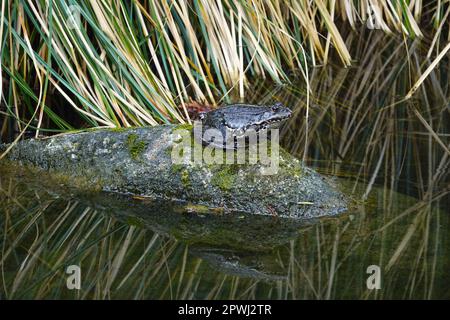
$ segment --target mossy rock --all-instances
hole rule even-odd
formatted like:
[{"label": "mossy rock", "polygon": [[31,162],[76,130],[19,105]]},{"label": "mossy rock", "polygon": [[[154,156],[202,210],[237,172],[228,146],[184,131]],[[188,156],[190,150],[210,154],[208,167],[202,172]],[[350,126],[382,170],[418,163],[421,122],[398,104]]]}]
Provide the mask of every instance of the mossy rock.
[{"label": "mossy rock", "polygon": [[345,210],[347,201],[343,194],[326,178],[304,165],[280,147],[278,169],[277,174],[265,174],[267,166],[260,162],[236,164],[195,162],[189,161],[182,163],[174,162],[174,153],[180,146],[180,131],[188,134],[189,146],[185,151],[191,153],[191,159],[210,151],[192,138],[192,125],[164,125],[155,127],[144,127],[121,130],[105,129],[72,134],[61,135],[41,140],[31,139],[18,143],[7,156],[9,160],[26,165],[31,165],[70,178],[78,178],[90,181],[104,190],[165,199],[186,201],[193,204],[216,208],[223,208],[224,212],[236,211],[290,218],[307,218],[334,215]]},{"label": "mossy rock", "polygon": [[127,146],[130,154],[133,159],[137,159],[139,156],[145,149],[148,143],[142,140],[139,140],[139,137],[135,134],[133,133],[128,135],[127,140]]}]

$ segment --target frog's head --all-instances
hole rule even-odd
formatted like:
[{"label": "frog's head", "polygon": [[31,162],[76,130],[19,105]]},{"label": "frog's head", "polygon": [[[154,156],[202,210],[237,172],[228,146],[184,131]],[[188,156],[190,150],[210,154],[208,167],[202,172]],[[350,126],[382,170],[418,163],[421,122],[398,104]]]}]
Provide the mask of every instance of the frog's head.
[{"label": "frog's head", "polygon": [[277,101],[274,105],[262,107],[259,107],[257,114],[252,122],[248,123],[249,127],[257,131],[275,128],[279,127],[281,123],[291,117],[292,111],[281,103]]}]

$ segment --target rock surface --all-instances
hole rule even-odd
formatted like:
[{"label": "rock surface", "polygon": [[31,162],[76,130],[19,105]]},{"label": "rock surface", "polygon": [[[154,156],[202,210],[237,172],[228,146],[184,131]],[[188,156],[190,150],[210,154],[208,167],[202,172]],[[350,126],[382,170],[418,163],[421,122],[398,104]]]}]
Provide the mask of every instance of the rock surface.
[{"label": "rock surface", "polygon": [[[277,174],[263,174],[268,167],[262,163],[226,164],[211,164],[194,162],[174,163],[173,159],[174,151],[180,149],[180,132],[193,131],[188,126],[162,125],[163,126],[122,129],[105,129],[73,134],[66,134],[45,139],[31,139],[18,143],[8,154],[6,158],[16,163],[34,166],[73,180],[73,183],[108,191],[173,200],[181,200],[211,208],[218,208],[224,212],[234,211],[294,218],[309,218],[334,215],[346,210],[346,199],[328,180],[313,170],[304,166],[301,162],[280,148],[278,170]],[[192,138],[192,154],[199,150],[201,154],[209,149],[198,145]]]}]

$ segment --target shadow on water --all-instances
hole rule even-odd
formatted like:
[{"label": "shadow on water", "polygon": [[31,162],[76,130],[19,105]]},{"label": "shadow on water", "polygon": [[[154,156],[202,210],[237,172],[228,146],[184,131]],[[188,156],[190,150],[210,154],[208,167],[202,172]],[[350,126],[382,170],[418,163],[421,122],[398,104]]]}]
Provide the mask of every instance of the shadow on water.
[{"label": "shadow on water", "polygon": [[[346,298],[369,299],[392,298],[450,298],[449,173],[449,95],[448,66],[434,71],[414,99],[398,103],[421,73],[422,49],[416,42],[407,43],[371,32],[369,41],[359,42],[358,37],[346,39],[360,66],[346,69],[333,67],[315,68],[311,74],[311,95],[307,97],[304,85],[273,86],[264,82],[256,85],[247,102],[263,103],[278,100],[293,108],[294,116],[282,129],[282,146],[323,173],[337,177],[337,183],[356,200],[348,212],[338,217],[301,222],[270,217],[258,217],[242,214],[222,215],[218,212],[207,213],[201,207],[107,194],[82,193],[69,185],[58,185],[44,174],[39,175],[22,168],[0,168],[1,257],[0,264],[0,294],[2,298],[24,298],[113,299],[117,298],[240,299],[313,299]],[[81,290],[68,290],[65,270],[68,265],[81,266]],[[380,266],[381,289],[367,288],[368,266]]]}]

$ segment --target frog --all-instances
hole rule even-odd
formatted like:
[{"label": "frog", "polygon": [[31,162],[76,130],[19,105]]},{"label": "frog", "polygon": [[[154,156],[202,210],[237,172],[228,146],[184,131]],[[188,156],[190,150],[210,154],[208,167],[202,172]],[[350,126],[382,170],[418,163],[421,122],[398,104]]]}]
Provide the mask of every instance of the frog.
[{"label": "frog", "polygon": [[[262,136],[262,132],[267,137],[271,129],[277,129],[284,122],[292,116],[292,111],[280,102],[277,102],[271,105],[233,104],[227,105],[208,112],[203,112],[199,114],[199,121],[201,121],[202,129],[202,144],[215,148],[228,149],[236,149],[245,147],[245,144],[238,142],[240,138],[248,137],[251,132],[254,132],[258,138]],[[203,134],[213,128],[215,133],[211,134]],[[216,138],[220,134],[222,139]]]}]

